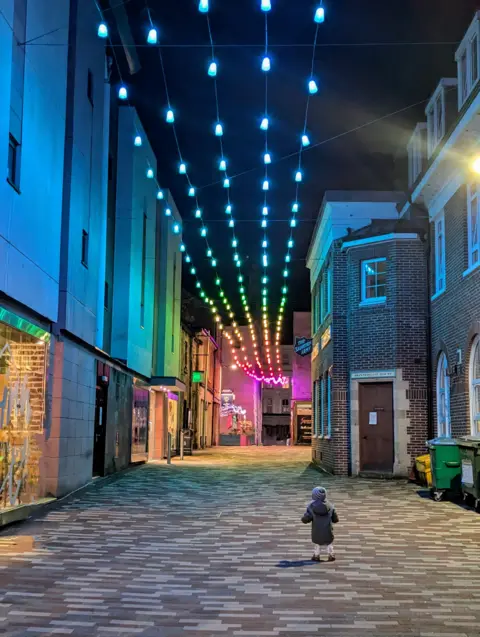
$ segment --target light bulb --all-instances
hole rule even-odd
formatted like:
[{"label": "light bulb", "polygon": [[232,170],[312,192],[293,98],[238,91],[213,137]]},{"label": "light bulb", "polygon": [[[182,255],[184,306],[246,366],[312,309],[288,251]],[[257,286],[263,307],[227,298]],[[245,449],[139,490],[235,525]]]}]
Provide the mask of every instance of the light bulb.
[{"label": "light bulb", "polygon": [[148,169],[146,175],[148,179],[153,179],[154,177],[154,173],[153,169],[149,168]]},{"label": "light bulb", "polygon": [[215,127],[215,135],[219,137],[223,136],[223,128],[222,124],[218,123],[217,123]]},{"label": "light bulb", "polygon": [[306,147],[310,145],[310,141],[308,135],[304,134],[303,134],[301,139],[303,148],[304,147]]},{"label": "light bulb", "polygon": [[186,174],[186,164],[182,162],[179,166],[179,174]]},{"label": "light bulb", "polygon": [[209,247],[209,249],[207,249],[207,253],[206,253],[208,258],[211,258],[212,256],[212,251]]},{"label": "light bulb", "polygon": [[180,246],[180,250],[181,252],[185,252],[186,251],[186,247],[185,244],[182,243]]},{"label": "light bulb", "polygon": [[265,56],[262,61],[261,67],[262,71],[266,72],[270,71],[271,67],[270,58],[267,56]]},{"label": "light bulb", "polygon": [[137,135],[134,140],[134,144],[137,148],[138,147],[142,146],[142,139],[140,135]]},{"label": "light bulb", "polygon": [[266,267],[268,266],[268,259],[267,254],[264,253],[263,256],[262,262],[263,260],[263,266]]},{"label": "light bulb", "polygon": [[221,159],[223,160],[220,160],[218,169],[221,171],[226,171],[227,167],[227,164],[225,159]]},{"label": "light bulb", "polygon": [[148,33],[147,39],[147,43],[150,44],[156,44],[158,40],[158,36],[157,31],[155,28],[151,28]]},{"label": "light bulb", "polygon": [[198,280],[196,283],[196,287],[199,288],[201,287],[201,284]]},{"label": "light bulb", "polygon": [[299,205],[296,201],[294,204],[293,202],[292,208],[292,212],[297,213],[299,209]]},{"label": "light bulb", "polygon": [[223,183],[223,187],[225,188],[229,188],[230,186],[230,180],[227,178],[225,178]]},{"label": "light bulb", "polygon": [[171,209],[167,207],[165,210],[165,216],[169,217],[173,214],[172,213]]},{"label": "light bulb", "polygon": [[118,95],[119,99],[124,100],[126,100],[128,96],[128,95],[126,87],[122,86],[119,88]]},{"label": "light bulb", "polygon": [[233,260],[236,261],[238,261],[239,257],[239,256],[236,252],[233,256]]},{"label": "light bulb", "polygon": [[212,61],[209,66],[208,71],[208,75],[212,77],[215,77],[217,74],[217,65],[215,61]]},{"label": "light bulb", "polygon": [[189,197],[194,197],[195,195],[195,189],[192,185],[189,189],[188,194]]},{"label": "light bulb", "polygon": [[216,267],[217,263],[217,260],[216,259],[212,259],[211,262],[212,267]]},{"label": "light bulb", "polygon": [[262,284],[264,284],[265,285],[268,281],[268,277],[264,276],[262,279]]},{"label": "light bulb", "polygon": [[236,266],[239,267],[241,267],[241,261],[239,260],[236,261]]},{"label": "light bulb", "polygon": [[315,81],[316,80],[311,79],[308,84],[308,89],[310,94],[316,94],[318,91],[318,87]]},{"label": "light bulb", "polygon": [[173,229],[174,234],[179,234],[180,232],[180,225],[178,224],[174,224]]},{"label": "light bulb", "polygon": [[239,283],[243,282],[243,276],[241,275],[239,275],[237,279]]},{"label": "light bulb", "polygon": [[107,38],[108,36],[108,28],[106,24],[105,23],[101,23],[98,25],[97,36],[101,38]]},{"label": "light bulb", "polygon": [[269,121],[268,117],[264,117],[261,122],[260,127],[261,129],[265,131],[268,130],[269,126]]},{"label": "light bulb", "polygon": [[238,246],[238,242],[235,238],[233,241],[232,239],[232,247],[236,248]]},{"label": "light bulb", "polygon": [[314,17],[314,21],[319,24],[324,22],[325,18],[325,12],[324,8],[321,6],[316,9]]},{"label": "light bulb", "polygon": [[267,164],[271,164],[271,156],[268,152],[264,154],[264,163]]},{"label": "light bulb", "polygon": [[288,290],[288,289],[285,285],[282,289],[282,293],[286,294]]},{"label": "light bulb", "polygon": [[265,219],[263,219],[261,225],[262,228],[266,228],[267,226],[267,220]]},{"label": "light bulb", "polygon": [[201,231],[201,235],[202,237],[206,237],[207,233],[207,229],[206,227],[202,227]]},{"label": "light bulb", "polygon": [[230,228],[234,228],[235,224],[234,220],[232,219],[230,219],[229,222],[229,226]]},{"label": "light bulb", "polygon": [[289,254],[288,253],[285,257],[285,262],[288,263],[290,262],[291,258]]},{"label": "light bulb", "polygon": [[192,267],[190,270],[190,272],[193,276],[196,272],[196,271],[195,267]]},{"label": "light bulb", "polygon": [[269,183],[268,179],[265,179],[263,183],[262,188],[264,191],[268,191],[269,189]]},{"label": "light bulb", "polygon": [[166,115],[166,122],[169,123],[174,123],[175,119],[173,110],[169,109],[168,108]]},{"label": "light bulb", "polygon": [[196,209],[195,212],[195,217],[197,218],[201,218],[202,214],[200,209]]},{"label": "light bulb", "polygon": [[292,248],[294,244],[293,240],[291,239],[290,239],[287,244],[288,248]]},{"label": "light bulb", "polygon": [[269,245],[268,244],[267,240],[263,240],[262,243],[262,247],[265,248]]},{"label": "light bulb", "polygon": [[302,181],[302,174],[301,170],[298,170],[295,175],[295,180],[298,184],[299,183]]},{"label": "light bulb", "polygon": [[286,278],[288,277],[288,273],[289,274],[287,269],[286,268],[283,272],[283,277]]},{"label": "light bulb", "polygon": [[265,12],[267,12],[271,10],[271,1],[269,0],[261,0],[261,10]]},{"label": "light bulb", "polygon": [[296,228],[296,221],[293,217],[290,222],[290,227],[294,228],[295,226]]},{"label": "light bulb", "polygon": [[220,286],[221,285],[221,281],[220,278],[217,278],[215,282],[217,286]]},{"label": "light bulb", "polygon": [[228,204],[225,209],[225,213],[229,215],[229,213],[230,215],[232,211],[232,207],[231,204]]},{"label": "light bulb", "polygon": [[209,10],[209,0],[199,0],[199,3],[198,8],[201,13],[207,13]]},{"label": "light bulb", "polygon": [[262,215],[264,216],[268,216],[268,207],[266,206],[265,205],[262,209]]}]

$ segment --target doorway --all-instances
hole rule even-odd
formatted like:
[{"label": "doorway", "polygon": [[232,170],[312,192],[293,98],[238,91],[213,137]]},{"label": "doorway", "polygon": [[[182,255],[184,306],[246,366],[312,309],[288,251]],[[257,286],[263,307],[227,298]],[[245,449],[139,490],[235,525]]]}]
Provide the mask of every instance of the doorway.
[{"label": "doorway", "polygon": [[360,444],[360,471],[366,471],[392,473],[394,460],[394,434],[393,411],[393,383],[365,383],[359,385],[359,422]]},{"label": "doorway", "polygon": [[105,476],[105,459],[106,437],[107,396],[108,386],[101,386],[97,385],[96,390],[95,416],[94,429],[93,465],[92,472],[94,476]]}]

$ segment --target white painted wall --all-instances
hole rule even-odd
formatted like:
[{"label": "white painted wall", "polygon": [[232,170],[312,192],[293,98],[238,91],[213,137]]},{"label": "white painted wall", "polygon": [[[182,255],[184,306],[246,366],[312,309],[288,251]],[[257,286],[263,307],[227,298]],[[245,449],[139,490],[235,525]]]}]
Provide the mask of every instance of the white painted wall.
[{"label": "white painted wall", "polygon": [[0,263],[0,290],[53,322],[57,319],[59,279],[60,239],[64,150],[67,58],[69,3],[64,0],[36,0],[28,3],[26,33],[26,39],[30,40],[58,28],[41,40],[58,46],[43,46],[27,45],[26,49],[20,194],[6,181],[8,149],[12,49],[13,0],[0,0]]}]

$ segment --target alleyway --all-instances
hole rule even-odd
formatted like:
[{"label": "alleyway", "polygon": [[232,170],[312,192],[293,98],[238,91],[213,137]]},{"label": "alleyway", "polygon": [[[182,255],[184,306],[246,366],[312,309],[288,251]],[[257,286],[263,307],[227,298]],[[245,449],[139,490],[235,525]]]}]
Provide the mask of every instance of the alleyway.
[{"label": "alleyway", "polygon": [[[50,635],[177,637],[185,635],[273,636],[294,634],[339,636],[477,637],[480,631],[480,516],[453,503],[437,503],[420,497],[415,487],[403,483],[363,481],[325,477],[308,467],[309,450],[290,448],[219,449],[168,466],[150,465],[134,470],[121,479],[89,492],[42,519],[0,534],[0,633],[5,636]],[[338,562],[312,564],[308,528],[299,523],[312,486],[325,484],[340,516],[336,537]],[[12,532],[20,535],[18,548],[13,547]]]}]

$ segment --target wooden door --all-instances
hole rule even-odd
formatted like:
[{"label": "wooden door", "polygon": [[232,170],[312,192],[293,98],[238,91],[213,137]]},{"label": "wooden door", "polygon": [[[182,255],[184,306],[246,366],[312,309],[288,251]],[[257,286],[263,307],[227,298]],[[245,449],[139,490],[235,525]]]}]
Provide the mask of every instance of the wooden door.
[{"label": "wooden door", "polygon": [[394,453],[393,406],[393,383],[366,383],[359,386],[359,400],[360,418],[359,422],[360,442],[360,471],[374,471],[390,473],[393,471]]}]

